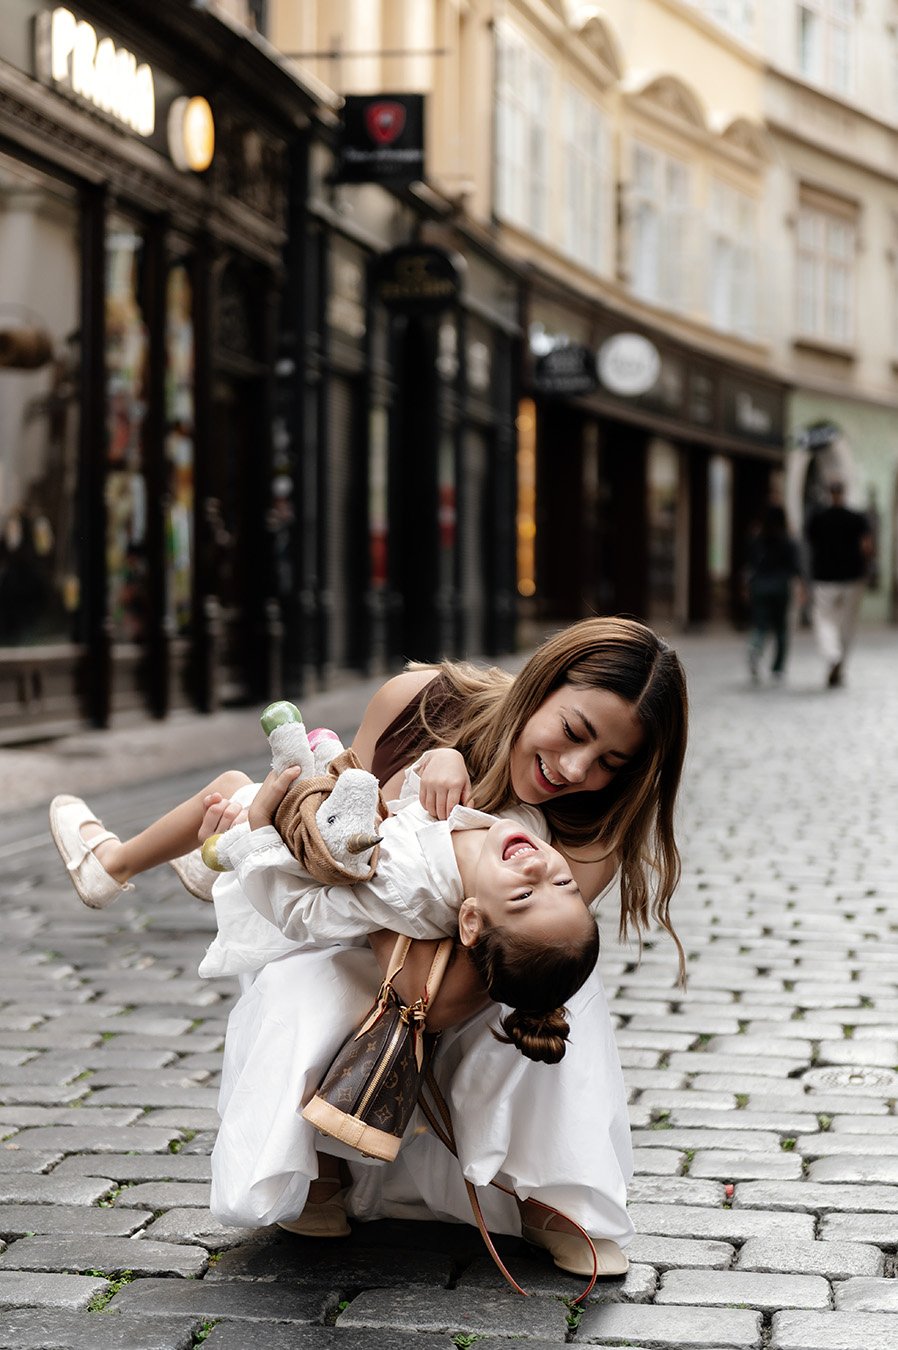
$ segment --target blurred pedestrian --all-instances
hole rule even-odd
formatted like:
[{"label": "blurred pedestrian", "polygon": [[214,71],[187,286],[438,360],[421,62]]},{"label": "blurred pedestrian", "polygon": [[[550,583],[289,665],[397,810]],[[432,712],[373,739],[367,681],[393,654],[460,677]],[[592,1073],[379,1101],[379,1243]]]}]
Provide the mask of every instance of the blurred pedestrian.
[{"label": "blurred pedestrian", "polygon": [[812,621],[818,646],[827,668],[826,685],[831,688],[843,684],[844,670],[854,634],[873,549],[873,541],[868,519],[863,513],[848,508],[845,503],[845,489],[842,482],[834,481],[829,484],[830,505],[813,515],[808,525],[807,534],[811,558],[812,598]]},{"label": "blurred pedestrian", "polygon": [[796,581],[802,593],[804,588],[798,544],[789,534],[784,510],[780,505],[766,506],[759,530],[749,541],[746,573],[751,625],[748,649],[749,669],[753,683],[759,682],[761,661],[768,636],[773,636],[774,646],[771,674],[776,682],[784,675],[788,653],[789,615],[793,585]]}]

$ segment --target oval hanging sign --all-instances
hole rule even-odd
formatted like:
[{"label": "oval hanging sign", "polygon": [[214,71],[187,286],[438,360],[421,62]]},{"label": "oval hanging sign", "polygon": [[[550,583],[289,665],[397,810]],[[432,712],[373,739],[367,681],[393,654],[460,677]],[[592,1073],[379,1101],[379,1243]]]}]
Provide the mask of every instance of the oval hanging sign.
[{"label": "oval hanging sign", "polygon": [[621,396],[634,397],[647,393],[657,382],[661,369],[661,358],[658,350],[652,342],[641,334],[630,332],[622,332],[609,337],[600,347],[597,358],[598,374],[604,386],[611,392]]}]

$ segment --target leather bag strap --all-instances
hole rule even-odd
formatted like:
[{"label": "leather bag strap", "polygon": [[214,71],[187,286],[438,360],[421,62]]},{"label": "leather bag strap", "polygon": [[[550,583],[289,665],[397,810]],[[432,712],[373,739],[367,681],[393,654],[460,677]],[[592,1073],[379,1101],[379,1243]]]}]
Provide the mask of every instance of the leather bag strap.
[{"label": "leather bag strap", "polygon": [[[449,1108],[437,1083],[432,1067],[428,1064],[419,1100],[422,1111],[435,1134],[449,1151],[458,1157],[457,1148]],[[464,1177],[465,1184],[477,1227],[492,1258],[506,1281],[520,1294],[527,1296],[527,1292],[513,1278],[498,1253],[487,1228],[475,1186]],[[593,1289],[598,1275],[598,1258],[594,1244],[589,1234],[575,1221],[553,1207],[532,1199],[528,1202],[535,1204],[551,1215],[563,1218],[574,1226],[591,1250],[593,1262],[592,1276],[585,1289],[571,1302],[575,1305],[583,1301]],[[489,1184],[517,1199],[514,1191],[493,1180]],[[438,1120],[424,1093],[425,1085],[442,1119]]]}]

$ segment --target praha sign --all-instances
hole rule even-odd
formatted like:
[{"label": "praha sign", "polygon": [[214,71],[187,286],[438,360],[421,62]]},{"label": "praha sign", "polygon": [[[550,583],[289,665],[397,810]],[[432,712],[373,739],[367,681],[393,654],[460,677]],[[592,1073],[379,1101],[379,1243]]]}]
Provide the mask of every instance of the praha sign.
[{"label": "praha sign", "polygon": [[85,102],[141,136],[150,137],[155,129],[156,118],[154,77],[151,67],[145,63],[138,64],[136,56],[124,47],[117,47],[110,36],[99,37],[93,26],[63,6],[38,17],[37,64],[41,79],[76,99]]}]

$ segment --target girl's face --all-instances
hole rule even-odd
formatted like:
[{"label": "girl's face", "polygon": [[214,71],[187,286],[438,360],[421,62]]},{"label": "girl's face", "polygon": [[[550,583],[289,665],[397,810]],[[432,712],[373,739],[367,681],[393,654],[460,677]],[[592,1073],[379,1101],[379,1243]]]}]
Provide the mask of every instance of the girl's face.
[{"label": "girl's face", "polygon": [[644,732],[632,705],[608,690],[580,687],[566,683],[548,696],[522,729],[511,751],[511,785],[517,800],[537,806],[576,792],[595,792],[607,786],[618,772],[643,746]]}]

